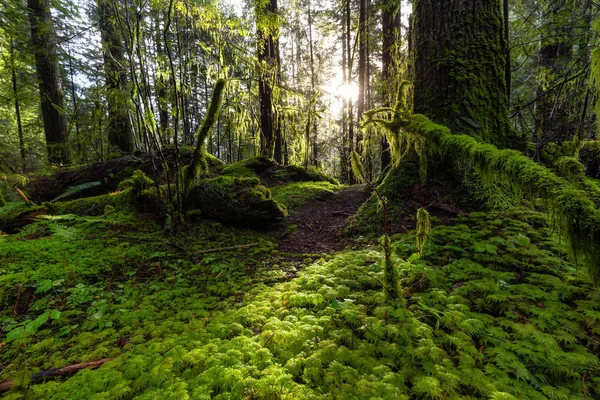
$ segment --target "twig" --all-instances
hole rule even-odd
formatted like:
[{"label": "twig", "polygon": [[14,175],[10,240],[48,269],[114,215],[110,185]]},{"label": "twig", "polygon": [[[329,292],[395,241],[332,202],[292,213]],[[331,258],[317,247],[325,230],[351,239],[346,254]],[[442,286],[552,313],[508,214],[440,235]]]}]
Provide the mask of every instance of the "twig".
[{"label": "twig", "polygon": [[585,400],[588,400],[587,392],[585,386],[585,379],[587,375],[587,373],[584,373],[582,376],[581,381],[581,385],[584,397]]},{"label": "twig", "polygon": [[219,252],[226,251],[234,250],[238,249],[247,248],[253,247],[258,245],[258,243],[249,243],[251,244],[246,244],[227,247],[221,248],[214,248],[195,252],[192,254],[203,254]]},{"label": "twig", "polygon": [[[31,376],[31,383],[34,383],[43,379],[50,377],[63,376],[75,373],[82,369],[95,369],[107,362],[114,360],[114,358],[107,358],[101,360],[77,364],[67,366],[40,372]],[[12,387],[16,385],[16,380],[6,380],[0,383],[0,394],[9,391]]]}]

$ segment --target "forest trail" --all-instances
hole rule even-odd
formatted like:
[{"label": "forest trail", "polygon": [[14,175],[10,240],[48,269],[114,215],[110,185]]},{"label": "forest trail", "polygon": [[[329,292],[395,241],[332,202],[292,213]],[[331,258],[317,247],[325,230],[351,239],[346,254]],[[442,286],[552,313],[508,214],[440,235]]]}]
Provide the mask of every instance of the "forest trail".
[{"label": "forest trail", "polygon": [[353,240],[340,234],[348,218],[356,213],[359,208],[371,195],[366,185],[355,185],[325,197],[316,199],[304,205],[299,209],[291,213],[285,220],[280,223],[275,232],[275,236],[279,244],[280,251],[298,253],[324,253],[341,250]]}]

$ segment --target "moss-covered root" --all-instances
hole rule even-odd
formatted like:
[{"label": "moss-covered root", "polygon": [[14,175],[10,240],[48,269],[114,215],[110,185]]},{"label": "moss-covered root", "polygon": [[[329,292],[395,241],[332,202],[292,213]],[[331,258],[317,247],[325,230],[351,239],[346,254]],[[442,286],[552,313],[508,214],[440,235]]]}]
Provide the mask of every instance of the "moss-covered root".
[{"label": "moss-covered root", "polygon": [[521,191],[546,200],[555,218],[569,242],[573,254],[587,261],[591,277],[596,284],[600,283],[600,213],[586,192],[515,150],[506,149],[502,150],[491,144],[482,143],[467,135],[453,134],[447,127],[431,122],[425,115],[398,113],[393,123],[394,128],[398,133],[401,129],[411,135],[422,135],[428,140],[431,148],[444,155],[459,159],[475,168],[486,177],[492,180],[498,177],[507,179]]},{"label": "moss-covered root", "polygon": [[222,96],[226,83],[225,79],[219,79],[216,83],[213,91],[210,105],[200,128],[197,133],[196,144],[192,161],[184,170],[184,192],[187,193],[193,183],[203,171],[207,171],[208,168],[206,160],[206,139],[211,131],[218,117],[221,106]]},{"label": "moss-covered root", "polygon": [[230,225],[261,228],[268,224],[286,216],[287,212],[284,206],[272,199],[269,189],[261,185],[257,178],[238,178],[227,176],[222,176],[212,179],[206,179],[191,187],[184,203],[187,211],[199,210],[202,217],[213,219]]}]

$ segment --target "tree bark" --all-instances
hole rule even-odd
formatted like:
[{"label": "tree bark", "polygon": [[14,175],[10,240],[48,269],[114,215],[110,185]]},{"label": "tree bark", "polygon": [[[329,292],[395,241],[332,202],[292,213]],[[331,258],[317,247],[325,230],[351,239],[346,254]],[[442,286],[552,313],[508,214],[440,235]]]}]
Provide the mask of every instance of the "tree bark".
[{"label": "tree bark", "polygon": [[106,77],[108,110],[109,114],[107,130],[109,145],[114,146],[125,152],[132,152],[134,148],[133,135],[128,106],[126,63],[124,55],[122,38],[114,22],[116,14],[111,0],[98,0],[99,25],[103,50],[104,68]]},{"label": "tree bark", "polygon": [[[382,63],[382,77],[383,85],[381,87],[384,105],[391,107],[393,104],[393,94],[391,90],[393,82],[393,55],[395,47],[395,43],[398,32],[396,21],[399,12],[396,2],[388,1],[383,4],[381,17],[382,19],[382,53],[381,57]],[[384,135],[381,139],[381,170],[384,172],[391,162],[391,157],[389,145]]]},{"label": "tree bark", "polygon": [[465,133],[502,147],[507,147],[515,142],[509,126],[505,68],[506,68],[503,5],[502,0],[448,0],[443,2],[438,0],[415,0],[414,5],[414,18],[413,23],[415,88],[414,93],[414,109],[416,113],[425,114],[435,122],[443,124],[458,133]]},{"label": "tree bark", "polygon": [[15,110],[15,114],[17,122],[17,131],[18,135],[20,152],[21,160],[21,169],[24,174],[26,171],[26,156],[24,138],[22,121],[21,117],[19,96],[18,89],[18,84],[16,72],[16,68],[14,60],[14,52],[13,44],[11,41],[11,75],[12,85],[14,100]]},{"label": "tree bark", "polygon": [[[280,139],[280,131],[275,125],[275,117],[273,99],[273,85],[277,83],[277,65],[279,49],[279,44],[273,27],[266,28],[263,19],[273,18],[277,13],[278,7],[277,0],[270,0],[263,9],[257,4],[257,18],[258,58],[260,66],[259,77],[260,124],[261,137],[260,144],[260,153],[265,156],[272,157],[274,152],[275,142]],[[280,151],[277,158],[281,159],[281,153]]]},{"label": "tree bark", "polygon": [[49,0],[28,0],[28,10],[33,50],[36,62],[36,68],[40,94],[42,115],[49,162],[55,164],[69,164],[69,155],[67,143],[67,125],[63,107],[63,93],[61,85],[59,68]]}]

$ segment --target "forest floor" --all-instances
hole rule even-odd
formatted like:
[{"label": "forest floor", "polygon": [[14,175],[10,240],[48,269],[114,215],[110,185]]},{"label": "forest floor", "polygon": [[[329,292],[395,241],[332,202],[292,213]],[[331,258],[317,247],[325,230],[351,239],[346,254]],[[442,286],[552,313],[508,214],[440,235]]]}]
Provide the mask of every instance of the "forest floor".
[{"label": "forest floor", "polygon": [[348,236],[341,233],[348,219],[355,214],[359,207],[366,201],[370,194],[365,185],[355,185],[327,195],[315,198],[296,210],[292,210],[289,216],[274,228],[274,234],[279,244],[280,251],[295,253],[325,253],[342,250],[354,241]]},{"label": "forest floor", "polygon": [[[323,182],[273,182],[272,197],[287,206],[289,216],[269,231],[252,231],[201,220],[184,224],[181,234],[168,233],[152,216],[122,209],[96,216],[66,214],[40,216],[14,234],[0,236],[0,392],[10,387],[6,399],[322,399],[441,399],[460,398],[501,400],[600,398],[600,295],[583,267],[570,262],[548,216],[528,209],[466,213],[448,207],[441,197],[418,188],[407,200],[425,198],[432,213],[433,228],[423,252],[417,255],[412,221],[402,221],[406,228],[391,237],[390,251],[401,289],[400,299],[387,299],[384,293],[384,253],[374,240],[340,236],[340,231],[368,195],[363,186],[346,186]],[[102,361],[103,366],[56,379],[38,373],[81,363]],[[0,209],[0,215],[14,207],[14,203]],[[399,206],[412,211],[414,204]]]}]

